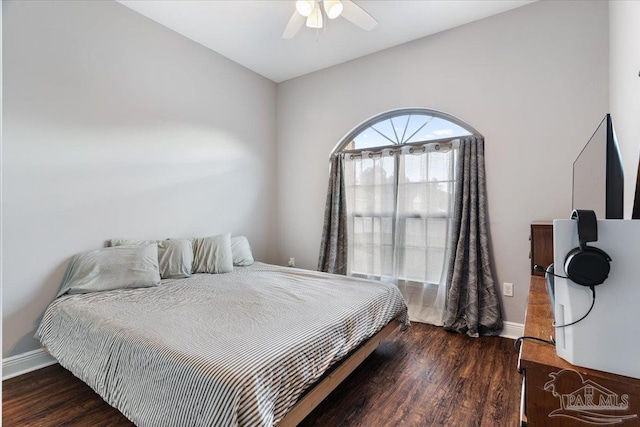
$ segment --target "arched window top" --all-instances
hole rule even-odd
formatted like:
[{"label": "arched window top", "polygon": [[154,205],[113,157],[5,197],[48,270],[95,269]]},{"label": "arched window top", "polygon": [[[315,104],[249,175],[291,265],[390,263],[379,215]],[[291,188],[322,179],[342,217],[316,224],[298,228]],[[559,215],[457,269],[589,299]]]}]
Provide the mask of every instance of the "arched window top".
[{"label": "arched window top", "polygon": [[355,128],[337,145],[333,152],[355,151],[410,144],[418,144],[431,141],[443,140],[472,135],[481,136],[477,131],[467,124],[453,116],[439,111],[417,108],[412,109],[403,109],[390,111],[376,116],[366,121]]}]

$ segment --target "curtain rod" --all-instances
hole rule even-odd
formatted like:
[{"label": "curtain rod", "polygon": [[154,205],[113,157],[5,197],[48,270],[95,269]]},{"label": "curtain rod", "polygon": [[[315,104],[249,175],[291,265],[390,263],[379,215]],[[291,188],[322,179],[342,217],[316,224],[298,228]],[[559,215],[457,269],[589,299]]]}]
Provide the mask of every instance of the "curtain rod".
[{"label": "curtain rod", "polygon": [[[349,155],[350,159],[362,157],[364,151],[373,151],[368,154],[370,158],[374,155],[381,155],[384,150],[389,150],[389,154],[395,154],[400,152],[403,147],[410,146],[409,153],[416,151],[426,152],[427,145],[436,145],[435,149],[437,152],[441,148],[450,148],[453,146],[453,142],[459,138],[455,138],[453,139],[449,138],[440,140],[417,143],[406,144],[381,147],[377,147],[373,150],[369,149],[347,150],[342,151],[345,155]],[[394,149],[393,147],[399,147]]]},{"label": "curtain rod", "polygon": [[389,145],[385,146],[381,146],[370,148],[366,148],[350,150],[342,150],[336,153],[336,155],[341,153],[348,154],[360,154],[364,151],[381,151],[387,149],[398,149],[407,146],[421,146],[435,144],[442,144],[447,143],[466,138],[483,138],[479,135],[473,134],[472,135],[468,135],[451,138],[452,137],[433,140],[416,142],[410,143]]}]

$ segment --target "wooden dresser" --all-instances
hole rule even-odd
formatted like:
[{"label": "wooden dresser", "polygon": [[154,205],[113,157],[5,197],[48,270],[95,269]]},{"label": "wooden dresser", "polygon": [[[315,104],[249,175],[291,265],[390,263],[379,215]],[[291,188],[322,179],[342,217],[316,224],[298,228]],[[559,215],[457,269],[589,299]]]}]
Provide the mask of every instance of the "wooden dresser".
[{"label": "wooden dresser", "polygon": [[[640,380],[632,378],[574,366],[557,356],[555,349],[552,345],[525,339],[521,346],[518,365],[519,372],[523,374],[521,425],[530,427],[579,426],[583,427],[599,425],[640,426]],[[532,276],[525,322],[524,335],[536,337],[548,340],[551,336],[555,337],[551,307],[544,277]],[[640,339],[639,335],[628,339]]]},{"label": "wooden dresser", "polygon": [[531,275],[544,276],[544,272],[539,272],[534,270],[534,265],[539,265],[545,268],[549,265],[554,262],[553,243],[553,225],[552,221],[533,221],[530,226],[530,236],[529,238],[531,242],[530,254],[531,266]]}]

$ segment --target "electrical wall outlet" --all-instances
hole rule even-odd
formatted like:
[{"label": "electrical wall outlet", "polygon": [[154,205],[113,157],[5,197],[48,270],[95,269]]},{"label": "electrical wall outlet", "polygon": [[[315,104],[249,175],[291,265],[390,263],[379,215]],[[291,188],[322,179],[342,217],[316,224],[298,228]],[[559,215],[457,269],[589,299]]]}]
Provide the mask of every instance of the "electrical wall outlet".
[{"label": "electrical wall outlet", "polygon": [[513,284],[511,283],[505,283],[507,282],[503,283],[503,295],[506,296],[513,297]]},{"label": "electrical wall outlet", "polygon": [[290,257],[288,262],[288,266],[291,267],[295,267],[295,259],[294,257]]}]

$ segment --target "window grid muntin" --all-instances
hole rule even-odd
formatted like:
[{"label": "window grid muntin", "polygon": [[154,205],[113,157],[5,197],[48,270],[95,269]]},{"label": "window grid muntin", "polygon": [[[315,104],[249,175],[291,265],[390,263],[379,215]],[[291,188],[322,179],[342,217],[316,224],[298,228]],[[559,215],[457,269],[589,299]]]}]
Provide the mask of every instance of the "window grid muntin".
[{"label": "window grid muntin", "polygon": [[[371,151],[379,153],[387,149],[397,150],[399,145],[406,146],[421,146],[427,143],[448,143],[465,136],[483,137],[480,133],[464,122],[448,114],[428,109],[415,108],[390,111],[377,116],[354,128],[334,149],[332,153],[342,152],[351,154],[351,160],[354,155],[359,155],[366,151]],[[355,139],[373,126],[384,121],[388,119],[394,130],[394,137],[396,141],[382,134],[375,128],[376,135],[380,135],[381,140],[388,141],[390,145],[378,145],[370,144],[365,147],[357,148]],[[441,133],[433,133],[441,129],[430,130],[428,139],[412,141],[412,139],[433,122],[434,118],[448,123],[456,132],[450,133],[445,137],[440,137]],[[445,234],[449,233],[452,223],[452,210],[454,199],[452,194],[449,203],[450,207],[445,215],[432,215],[423,216],[423,221],[427,221],[431,218],[447,219]],[[402,130],[402,134],[399,138],[394,125],[402,117],[407,117]],[[419,122],[419,126],[407,136],[407,130],[411,127],[412,119],[422,118],[427,117],[424,121]],[[348,219],[349,226],[353,227],[353,221],[359,216],[371,215],[371,212],[357,212]],[[351,274],[375,277],[371,272],[359,272],[351,267]],[[392,249],[396,239],[394,234],[392,243],[379,248],[379,251]],[[453,173],[457,167],[457,157],[453,156],[454,160],[449,165]],[[454,181],[448,180],[450,185],[455,186],[455,175],[452,175]],[[413,283],[410,277],[402,278],[407,283]],[[396,221],[392,221],[391,225],[395,233]],[[376,276],[388,276],[384,271]],[[386,214],[377,214],[380,220],[380,216],[389,217]],[[397,202],[393,214],[397,215]],[[396,175],[396,194],[398,178]],[[434,279],[436,286],[440,281]],[[397,144],[402,141],[408,141],[403,144]],[[393,155],[396,160],[399,156]],[[353,245],[349,245],[352,250],[353,249]]]},{"label": "window grid muntin", "polygon": [[[349,274],[355,275],[381,278],[391,276],[393,271],[383,271],[384,260],[393,260],[394,245],[405,251],[404,265],[399,265],[397,279],[412,282],[419,282],[434,285],[438,285],[444,270],[446,239],[442,244],[432,245],[433,237],[430,233],[429,220],[443,220],[444,230],[440,230],[440,234],[448,235],[452,222],[453,210],[453,198],[450,194],[444,212],[419,213],[415,212],[398,213],[398,187],[399,155],[394,155],[384,158],[388,162],[394,158],[395,189],[392,212],[366,209],[351,212],[348,219],[352,228],[353,241],[350,245],[351,249],[352,262]],[[406,183],[405,185],[418,184],[433,186],[446,185],[451,187],[455,186],[455,170],[457,166],[457,159],[454,150],[442,153],[435,152],[430,155],[444,154],[449,157],[446,163],[449,179],[431,179],[427,176],[424,180]],[[421,219],[425,225],[424,230],[425,239],[423,245],[406,244],[406,238],[399,240],[396,235],[399,232],[406,232],[407,219]],[[407,259],[420,253],[424,254],[424,273],[422,280],[415,271],[410,269],[411,264]],[[376,221],[388,224],[381,231],[377,239],[367,239],[366,233],[374,233],[376,229],[374,225]],[[376,182],[347,185],[354,191],[358,187],[367,187],[376,186]],[[366,248],[373,248],[375,256],[371,257],[366,257],[367,251],[361,251]],[[364,169],[364,163],[369,161],[365,158],[359,162],[360,169]],[[440,266],[439,271],[434,271],[432,266],[436,264]],[[354,174],[358,174],[358,166],[354,165],[353,170]],[[368,220],[369,227],[364,227],[364,220]],[[359,181],[355,177],[350,181],[355,183]],[[430,164],[433,160],[429,157],[426,162]],[[398,232],[396,224],[403,229]],[[392,184],[388,182],[383,185],[387,187]]]},{"label": "window grid muntin", "polygon": [[[341,151],[366,150],[385,147],[388,145],[373,145],[363,139],[372,135],[371,131],[380,136],[390,143],[389,145],[394,146],[403,145],[409,143],[422,143],[429,142],[433,140],[442,139],[438,135],[413,141],[412,140],[419,132],[426,128],[432,123],[445,123],[449,127],[450,133],[446,135],[446,139],[452,139],[460,137],[473,135],[470,130],[446,118],[440,117],[434,114],[422,113],[403,113],[390,117],[386,117],[374,122],[370,123],[359,131],[346,143]],[[419,126],[414,130],[407,134],[407,130],[411,127],[412,119],[420,119]],[[402,119],[406,117],[403,125],[401,134],[398,133],[398,125],[402,124]],[[432,132],[442,132],[442,130],[437,129]]]}]

